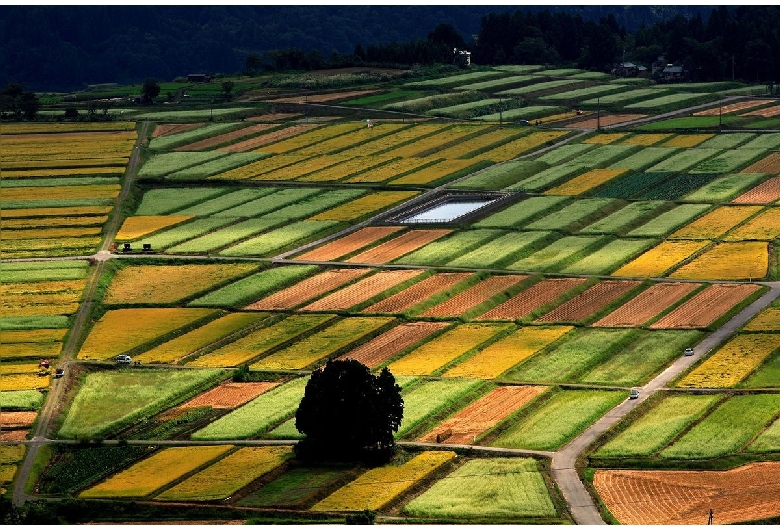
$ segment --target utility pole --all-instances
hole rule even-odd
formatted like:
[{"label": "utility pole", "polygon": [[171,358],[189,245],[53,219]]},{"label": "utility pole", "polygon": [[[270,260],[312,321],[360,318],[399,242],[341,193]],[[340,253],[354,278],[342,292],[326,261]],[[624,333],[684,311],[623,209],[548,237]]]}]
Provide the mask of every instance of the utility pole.
[{"label": "utility pole", "polygon": [[597,100],[597,131],[600,131],[600,97],[598,97]]}]

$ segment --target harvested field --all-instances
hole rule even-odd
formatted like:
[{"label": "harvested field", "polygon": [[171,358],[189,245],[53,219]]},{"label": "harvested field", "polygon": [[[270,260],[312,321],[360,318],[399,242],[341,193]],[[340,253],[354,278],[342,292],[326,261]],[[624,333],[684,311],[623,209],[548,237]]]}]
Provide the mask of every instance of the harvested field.
[{"label": "harvested field", "polygon": [[769,179],[739,196],[730,202],[735,203],[765,204],[774,202],[780,199],[780,177],[775,177]]},{"label": "harvested field", "polygon": [[[606,126],[630,121],[646,117],[644,114],[605,114],[600,117],[599,121],[601,126]],[[595,129],[598,125],[596,116],[591,118],[569,123],[564,127],[573,128]]]},{"label": "harvested field", "polygon": [[775,152],[747,167],[740,171],[740,173],[764,173],[775,174],[780,173],[780,153]]},{"label": "harvested field", "polygon": [[222,409],[233,409],[253,399],[259,395],[277,386],[279,382],[225,382],[207,391],[184,403],[176,408],[191,408],[205,406]]},{"label": "harvested field", "polygon": [[286,128],[239,142],[217,149],[222,152],[243,152],[250,151],[259,147],[277,142],[316,128],[319,125],[313,124],[297,124]]},{"label": "harvested field", "polygon": [[364,313],[401,313],[437,294],[470,277],[472,273],[437,273],[423,280],[396,294],[382,300],[363,310]]},{"label": "harvested field", "polygon": [[0,442],[12,442],[23,441],[27,440],[27,436],[30,430],[24,429],[15,429],[13,430],[3,430],[0,434]]},{"label": "harvested field", "polygon": [[780,516],[780,483],[777,479],[780,468],[780,462],[759,462],[726,471],[648,471],[626,470],[599,470],[595,473],[594,486],[609,510],[621,524],[636,525],[653,525],[707,524],[709,510],[714,509],[713,524],[732,524]]},{"label": "harvested field", "polygon": [[37,412],[33,411],[9,412],[5,411],[0,413],[0,425],[4,428],[18,428],[31,426],[37,417]]},{"label": "harvested field", "polygon": [[430,432],[420,438],[418,441],[432,443],[437,441],[437,436],[446,435],[444,442],[452,444],[467,444],[474,443],[476,437],[492,427],[528,403],[549,387],[543,386],[503,386],[494,389],[453,416],[440,424]]},{"label": "harvested field", "polygon": [[290,309],[320,295],[366,274],[369,270],[353,269],[337,269],[326,271],[302,281],[292,286],[277,292],[245,307],[248,310],[271,310]]},{"label": "harvested field", "polygon": [[458,317],[463,313],[484,302],[506,289],[527,278],[527,275],[501,275],[488,278],[445,301],[425,311],[421,316]]},{"label": "harvested field", "polygon": [[585,282],[584,278],[546,279],[532,286],[478,317],[477,320],[488,320],[493,319],[512,320],[524,318],[537,308],[552,302],[565,292]]},{"label": "harvested field", "polygon": [[640,285],[640,281],[621,281],[605,280],[596,284],[567,302],[537,319],[536,322],[553,322],[558,321],[575,322],[583,319],[598,311],[632,289]]},{"label": "harvested field", "polygon": [[302,254],[292,259],[306,261],[330,261],[345,255],[356,251],[368,245],[377,240],[403,229],[403,227],[397,226],[378,226],[364,228],[326,244],[320,247]]},{"label": "harvested field", "polygon": [[228,143],[243,137],[258,133],[276,126],[277,125],[262,123],[243,128],[227,133],[213,136],[209,138],[195,142],[173,149],[173,151],[189,151],[207,149],[222,144]]},{"label": "harvested field", "polygon": [[152,137],[155,138],[159,137],[178,133],[183,132],[194,129],[205,124],[201,123],[188,123],[186,124],[160,124],[155,127]]},{"label": "harvested field", "polygon": [[694,116],[718,116],[720,113],[725,114],[732,113],[762,105],[771,103],[775,100],[765,99],[759,99],[755,100],[745,101],[729,104],[693,113]]},{"label": "harvested field", "polygon": [[673,283],[664,282],[655,284],[592,325],[596,327],[636,327],[640,326],[670,306],[685,297],[701,285],[697,283]]},{"label": "harvested field", "polygon": [[386,263],[398,258],[450,233],[453,230],[445,229],[439,229],[437,230],[413,230],[405,233],[400,236],[359,254],[347,260],[347,262],[358,263]]},{"label": "harvested field", "polygon": [[339,360],[354,359],[371,368],[379,365],[416,343],[447,327],[450,323],[440,322],[413,322],[398,325],[368,342],[339,357]]},{"label": "harvested field", "polygon": [[751,294],[760,289],[760,285],[750,284],[713,284],[650,326],[650,329],[681,329],[702,328],[709,325]]},{"label": "harvested field", "polygon": [[[380,92],[379,90],[359,90],[355,91],[339,92],[335,93],[307,95],[305,101],[309,103],[318,103],[335,101],[370,95]],[[293,96],[295,97],[274,98],[266,100],[276,103],[304,103],[304,96]]]},{"label": "harvested field", "polygon": [[423,270],[391,270],[379,272],[362,279],[357,282],[313,302],[300,309],[302,311],[335,311],[344,310],[363,302],[397,285],[422,274]]},{"label": "harvested field", "polygon": [[773,106],[764,108],[753,111],[747,112],[740,115],[742,116],[758,116],[766,118],[773,117],[780,115],[780,105],[775,105]]},{"label": "harvested field", "polygon": [[267,122],[278,121],[295,118],[302,115],[298,113],[271,113],[269,114],[264,114],[256,116],[253,116],[246,118],[246,121],[259,122]]}]

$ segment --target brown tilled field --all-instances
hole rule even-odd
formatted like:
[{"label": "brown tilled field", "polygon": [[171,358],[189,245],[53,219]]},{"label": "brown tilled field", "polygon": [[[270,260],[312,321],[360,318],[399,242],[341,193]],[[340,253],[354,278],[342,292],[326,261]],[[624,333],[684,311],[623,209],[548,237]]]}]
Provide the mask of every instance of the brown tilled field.
[{"label": "brown tilled field", "polygon": [[780,105],[776,105],[748,112],[742,114],[742,116],[756,116],[768,118],[773,117],[780,115]]},{"label": "brown tilled field", "polygon": [[650,326],[650,329],[686,329],[703,328],[709,325],[751,294],[760,289],[760,285],[750,284],[713,284],[705,289],[683,304]]},{"label": "brown tilled field", "polygon": [[646,115],[640,114],[603,114],[600,118],[594,117],[566,124],[565,127],[574,128],[590,128],[595,129],[600,122],[600,126],[607,126],[630,121],[646,117]]},{"label": "brown tilled field", "polygon": [[641,283],[638,281],[606,280],[598,283],[560,306],[537,319],[536,322],[554,322],[558,321],[575,322],[583,319],[600,310]]},{"label": "brown tilled field", "polygon": [[450,233],[453,230],[447,229],[438,229],[436,230],[412,230],[348,259],[347,262],[358,263],[370,263],[383,264],[398,258]]},{"label": "brown tilled field", "polygon": [[425,271],[421,270],[389,270],[377,273],[362,279],[353,284],[332,293],[301,308],[300,311],[337,311],[344,310],[361,303],[399,284],[412,279]]},{"label": "brown tilled field", "polygon": [[762,204],[766,204],[774,202],[780,199],[780,177],[773,177],[744,193],[730,202],[735,203]]},{"label": "brown tilled field", "polygon": [[664,282],[655,284],[592,325],[596,327],[635,327],[640,326],[702,285],[697,283],[674,283]]},{"label": "brown tilled field", "polygon": [[278,382],[225,382],[199,395],[177,407],[177,409],[190,408],[206,406],[222,409],[230,409],[235,408],[253,399],[259,395],[273,388],[279,384]]},{"label": "brown tilled field", "polygon": [[445,301],[429,309],[421,314],[421,316],[452,317],[458,317],[472,308],[482,303],[506,289],[527,278],[527,275],[499,275],[488,278]]},{"label": "brown tilled field", "polygon": [[255,302],[244,308],[248,310],[279,310],[290,309],[368,273],[368,270],[354,269],[338,269],[323,272]]},{"label": "brown tilled field", "polygon": [[762,462],[751,464],[727,471],[651,471],[629,470],[596,470],[593,483],[599,495],[613,515],[624,525],[676,525],[687,524],[706,525],[711,509],[713,514],[713,524],[729,524],[752,521],[780,516],[780,462]]},{"label": "brown tilled field", "polygon": [[266,100],[274,103],[320,103],[336,101],[355,98],[375,94],[381,92],[378,90],[359,90],[355,91],[351,91],[322,94],[303,95],[303,94],[290,97],[274,98]]},{"label": "brown tilled field", "polygon": [[742,170],[741,173],[762,173],[775,174],[780,173],[780,153],[775,152],[770,154],[761,160],[758,161]]},{"label": "brown tilled field", "polygon": [[757,100],[744,101],[725,105],[697,112],[692,115],[697,116],[717,116],[721,113],[725,114],[732,113],[773,102],[775,100],[762,99]]},{"label": "brown tilled field", "polygon": [[369,245],[375,241],[403,229],[399,226],[375,226],[363,228],[357,231],[293,258],[294,260],[309,261],[330,261],[342,256],[349,254]]},{"label": "brown tilled field", "polygon": [[33,424],[37,416],[37,412],[33,411],[29,411],[11,412],[5,411],[0,413],[0,425],[4,428],[14,428],[27,427]]},{"label": "brown tilled field", "polygon": [[155,138],[187,131],[198,127],[204,125],[203,123],[189,123],[185,124],[160,124],[156,126],[151,137]]},{"label": "brown tilled field", "polygon": [[233,153],[250,151],[257,148],[274,143],[318,127],[320,125],[314,124],[296,124],[284,128],[280,130],[275,131],[239,142],[233,144],[229,146],[218,148],[217,151],[224,152],[229,152]]},{"label": "brown tilled field", "polygon": [[222,144],[230,142],[237,139],[267,130],[276,126],[273,124],[261,123],[223,134],[210,137],[210,138],[188,144],[174,149],[174,151],[189,151],[207,149]]},{"label": "brown tilled field", "polygon": [[448,326],[447,322],[412,322],[398,325],[366,343],[343,355],[338,359],[343,360],[348,358],[356,360],[372,368],[385,362],[397,354],[434,333]]},{"label": "brown tilled field", "polygon": [[532,286],[478,317],[477,320],[488,320],[492,319],[513,320],[524,318],[537,308],[552,302],[565,292],[585,282],[584,278],[545,279]]},{"label": "brown tilled field", "polygon": [[300,117],[303,116],[299,113],[270,113],[250,117],[246,118],[246,121],[259,122],[272,122],[286,120]]},{"label": "brown tilled field", "polygon": [[29,430],[25,429],[16,429],[12,430],[4,430],[0,431],[0,441],[5,442],[12,442],[23,441],[27,440]]},{"label": "brown tilled field", "polygon": [[472,276],[472,273],[439,273],[431,276],[390,297],[386,298],[363,310],[366,313],[401,313],[437,294]]},{"label": "brown tilled field", "polygon": [[453,416],[440,424],[434,429],[419,439],[419,441],[432,443],[437,441],[437,435],[445,435],[443,442],[453,444],[469,444],[474,442],[475,438],[501,421],[525,405],[548,388],[544,386],[503,386],[494,389]]}]

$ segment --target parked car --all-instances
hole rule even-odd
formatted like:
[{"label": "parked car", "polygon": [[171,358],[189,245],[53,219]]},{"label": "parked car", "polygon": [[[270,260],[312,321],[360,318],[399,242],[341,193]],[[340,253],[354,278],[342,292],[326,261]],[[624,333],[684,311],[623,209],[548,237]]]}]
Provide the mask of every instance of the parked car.
[{"label": "parked car", "polygon": [[64,376],[64,369],[62,368],[57,368],[55,372],[55,378],[60,378]]},{"label": "parked car", "polygon": [[132,363],[132,359],[130,356],[126,355],[118,355],[115,359],[117,364],[124,365],[131,365]]},{"label": "parked car", "polygon": [[639,396],[639,389],[637,388],[633,388],[630,390],[629,399],[637,399]]},{"label": "parked car", "polygon": [[687,356],[692,356],[694,355],[694,351],[693,348],[686,348],[684,352],[684,355]]}]

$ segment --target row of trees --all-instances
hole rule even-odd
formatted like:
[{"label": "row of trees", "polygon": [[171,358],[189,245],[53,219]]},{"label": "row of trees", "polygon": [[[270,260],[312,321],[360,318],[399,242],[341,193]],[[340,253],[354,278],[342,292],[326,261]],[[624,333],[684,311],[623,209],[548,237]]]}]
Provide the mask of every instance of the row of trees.
[{"label": "row of trees", "polygon": [[584,21],[578,16],[563,12],[552,13],[545,11],[534,13],[518,10],[513,13],[493,14],[484,17],[474,48],[474,61],[481,64],[525,63],[542,62],[575,64],[580,67],[606,70],[611,64],[624,60],[638,62],[647,66],[664,54],[666,62],[684,64],[697,80],[714,80],[737,79],[748,81],[770,81],[780,78],[780,6],[760,6],[718,7],[713,9],[706,20],[698,13],[690,17],[680,15],[649,25],[643,25],[633,33],[629,32],[611,15],[601,18],[599,22]]},{"label": "row of trees", "polygon": [[40,102],[38,96],[32,91],[25,90],[25,86],[20,83],[12,83],[5,86],[0,93],[0,119],[5,119],[9,118],[19,120],[23,118],[30,119],[34,119],[40,108]]},{"label": "row of trees", "polygon": [[715,7],[706,19],[699,13],[689,17],[678,15],[629,32],[612,13],[595,22],[565,11],[536,11],[519,9],[513,12],[492,13],[482,17],[479,33],[466,39],[449,24],[439,24],[425,39],[379,44],[358,44],[352,54],[334,53],[328,58],[316,51],[305,52],[296,48],[249,54],[245,65],[248,72],[267,70],[300,70],[365,65],[398,66],[445,64],[457,61],[453,48],[470,50],[474,64],[486,65],[511,64],[552,64],[607,71],[617,62],[630,61],[648,66],[662,55],[666,62],[684,65],[694,80],[709,81],[719,80],[770,81],[780,80],[780,6]]}]

